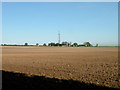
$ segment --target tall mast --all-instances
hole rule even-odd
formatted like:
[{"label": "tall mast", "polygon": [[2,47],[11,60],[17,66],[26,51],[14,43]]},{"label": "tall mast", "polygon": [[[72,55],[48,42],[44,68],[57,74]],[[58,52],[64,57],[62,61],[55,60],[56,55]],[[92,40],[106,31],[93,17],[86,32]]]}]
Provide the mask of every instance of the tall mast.
[{"label": "tall mast", "polygon": [[58,32],[58,42],[60,45],[60,32]]}]

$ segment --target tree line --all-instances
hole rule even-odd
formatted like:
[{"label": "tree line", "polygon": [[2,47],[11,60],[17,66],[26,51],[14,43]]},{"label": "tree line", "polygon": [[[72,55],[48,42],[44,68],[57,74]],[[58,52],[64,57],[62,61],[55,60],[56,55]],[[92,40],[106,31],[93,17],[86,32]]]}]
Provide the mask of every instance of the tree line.
[{"label": "tree line", "polygon": [[[81,47],[79,46],[89,47],[94,46],[89,42],[84,42],[83,44],[79,44],[75,42],[76,43],[73,43],[65,41],[65,42],[60,43],[56,43],[52,42],[47,44],[45,42],[43,45],[39,45],[39,43],[36,43],[36,45],[30,45],[27,43],[23,44],[25,45],[21,45],[13,44],[15,45],[5,44],[1,44],[1,46],[60,46],[73,47]],[[96,44],[96,48],[98,45],[99,44]]]}]

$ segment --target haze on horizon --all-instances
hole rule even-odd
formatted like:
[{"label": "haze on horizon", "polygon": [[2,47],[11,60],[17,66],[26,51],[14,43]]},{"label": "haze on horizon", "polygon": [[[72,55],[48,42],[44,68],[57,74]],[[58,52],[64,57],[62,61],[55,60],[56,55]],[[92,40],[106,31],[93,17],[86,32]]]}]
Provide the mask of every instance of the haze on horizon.
[{"label": "haze on horizon", "polygon": [[60,30],[61,36],[61,42],[65,41],[72,42],[76,42],[80,44],[81,44],[88,41],[89,42],[94,45],[97,43],[102,46],[104,45],[107,46],[117,46],[118,44],[118,3],[116,2],[89,2],[85,3],[81,2],[43,2],[18,2],[8,2],[3,2],[2,7],[2,43],[9,44],[22,44],[26,43],[33,44],[39,43],[40,44],[53,42],[57,43],[58,41],[58,33]]}]

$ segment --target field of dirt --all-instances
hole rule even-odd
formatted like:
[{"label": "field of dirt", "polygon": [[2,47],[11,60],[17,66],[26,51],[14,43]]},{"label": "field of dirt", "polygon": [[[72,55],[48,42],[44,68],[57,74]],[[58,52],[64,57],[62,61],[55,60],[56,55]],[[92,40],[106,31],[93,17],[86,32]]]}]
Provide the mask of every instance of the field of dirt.
[{"label": "field of dirt", "polygon": [[2,70],[12,72],[20,73],[24,73],[28,75],[29,76],[34,75],[39,76],[43,76],[49,78],[55,78],[59,79],[80,81],[83,82],[97,85],[110,87],[115,88],[120,88],[120,84],[118,78],[118,48],[116,47],[35,47],[15,46],[3,46],[2,49]]}]

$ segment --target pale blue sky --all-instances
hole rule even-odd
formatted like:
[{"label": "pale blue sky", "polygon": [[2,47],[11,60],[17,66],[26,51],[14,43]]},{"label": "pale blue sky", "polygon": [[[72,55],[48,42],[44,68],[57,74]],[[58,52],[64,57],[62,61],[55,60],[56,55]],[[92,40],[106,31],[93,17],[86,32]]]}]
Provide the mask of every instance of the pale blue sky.
[{"label": "pale blue sky", "polygon": [[2,0],[2,2],[119,2],[119,0]]},{"label": "pale blue sky", "polygon": [[87,41],[94,45],[97,43],[100,45],[117,45],[118,43],[118,3],[116,2],[109,2],[103,3],[97,2],[99,3],[91,2],[84,2],[86,3],[81,2],[77,3],[69,2],[64,2],[58,3],[50,2],[44,3],[40,2],[32,3],[34,2],[28,3],[30,2],[24,3],[11,3],[13,2],[5,3],[5,1],[2,5],[2,26],[3,43],[12,44],[24,44],[26,41],[30,44],[34,44],[38,43],[40,44],[52,42],[58,42],[58,31],[60,31],[61,35],[61,41],[76,42],[80,44]]}]

